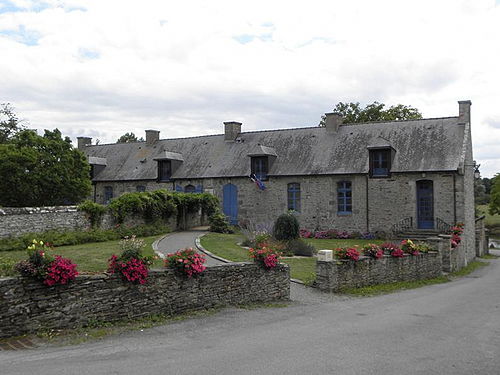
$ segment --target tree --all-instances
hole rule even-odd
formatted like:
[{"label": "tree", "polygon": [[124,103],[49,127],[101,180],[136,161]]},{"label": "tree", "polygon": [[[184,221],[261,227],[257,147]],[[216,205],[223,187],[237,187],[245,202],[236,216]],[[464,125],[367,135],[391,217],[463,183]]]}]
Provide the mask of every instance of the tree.
[{"label": "tree", "polygon": [[489,212],[491,215],[500,214],[500,173],[497,173],[493,179],[490,180],[492,181],[491,190],[489,208]]},{"label": "tree", "polygon": [[129,143],[133,142],[144,141],[144,140],[142,137],[138,139],[136,135],[132,132],[128,133],[128,132],[124,134],[117,140],[116,144],[117,143]]},{"label": "tree", "polygon": [[[384,110],[385,104],[374,101],[376,102],[366,105],[366,108],[361,108],[360,103],[348,103],[338,102],[333,111],[342,115],[343,119],[343,123],[358,123],[380,121],[411,120],[409,119],[421,119],[422,115],[418,109],[400,104],[388,108]],[[325,126],[325,117],[323,114],[319,126]]]},{"label": "tree", "polygon": [[67,136],[63,139],[59,130],[55,129],[54,131],[45,130],[45,135],[39,136],[34,131],[26,130],[17,133],[7,144],[0,144],[0,206],[44,206],[80,203],[91,191],[90,174],[90,167],[83,153],[72,147],[71,141]]},{"label": "tree", "polygon": [[474,184],[474,189],[475,203],[478,205],[484,205],[489,203],[491,186],[490,179],[486,178],[481,178],[475,179]]},{"label": "tree", "polygon": [[0,144],[7,143],[15,134],[23,129],[22,121],[18,119],[17,115],[15,113],[13,108],[10,103],[2,103],[0,106]]}]

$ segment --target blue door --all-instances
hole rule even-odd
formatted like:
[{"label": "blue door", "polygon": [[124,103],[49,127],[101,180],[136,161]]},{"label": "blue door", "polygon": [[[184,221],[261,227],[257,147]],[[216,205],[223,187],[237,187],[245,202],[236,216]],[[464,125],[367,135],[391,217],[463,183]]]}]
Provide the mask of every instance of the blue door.
[{"label": "blue door", "polygon": [[434,229],[434,221],[433,198],[433,182],[429,180],[422,180],[417,182],[417,221],[419,229]]},{"label": "blue door", "polygon": [[223,210],[224,214],[228,217],[229,222],[233,225],[237,225],[238,221],[237,217],[238,215],[237,187],[236,185],[230,184],[226,184],[223,188]]}]

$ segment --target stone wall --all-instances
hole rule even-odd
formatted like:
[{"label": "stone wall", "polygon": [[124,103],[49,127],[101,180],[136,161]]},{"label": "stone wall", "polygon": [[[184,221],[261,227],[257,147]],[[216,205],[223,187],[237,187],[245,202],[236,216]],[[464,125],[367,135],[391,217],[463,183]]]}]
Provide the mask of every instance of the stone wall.
[{"label": "stone wall", "polygon": [[[14,208],[0,208],[0,238],[15,237],[28,233],[39,233],[51,230],[85,230],[90,228],[90,220],[86,213],[78,211],[76,206],[58,206],[56,207],[36,207]],[[201,211],[189,213],[182,217],[178,220],[176,216],[169,218],[165,224],[172,230],[192,228],[198,226],[206,224],[206,220]],[[112,228],[117,224],[110,213],[106,213],[102,219],[100,227],[103,229],[108,229]],[[132,215],[127,217],[123,225],[131,225],[129,226],[144,224],[145,222],[141,215]]]},{"label": "stone wall", "polygon": [[475,229],[476,251],[476,256],[480,257],[489,254],[489,241],[485,225],[485,217],[483,216],[480,218],[476,219],[475,224]]},{"label": "stone wall", "polygon": [[[237,186],[238,194],[238,217],[241,223],[249,219],[258,224],[271,223],[281,214],[287,212],[287,188],[289,183],[299,183],[301,188],[301,211],[297,214],[301,227],[314,230],[334,229],[363,232],[367,231],[374,232],[379,231],[390,232],[392,225],[408,217],[416,218],[417,205],[416,198],[416,182],[423,179],[432,180],[434,185],[434,204],[435,216],[451,224],[455,223],[454,188],[454,175],[450,173],[393,173],[390,178],[370,178],[366,175],[287,176],[281,177],[271,177],[265,182],[266,190],[259,190],[251,180],[245,177],[196,179],[162,183],[154,181],[120,182],[112,183],[96,183],[96,189],[98,200],[103,196],[104,186],[112,186],[117,196],[129,191],[135,191],[137,185],[145,186],[147,191],[162,188],[173,191],[176,185],[184,188],[188,184],[196,186],[201,185],[205,192],[210,192],[217,196],[222,204],[223,200],[223,186],[230,183]],[[352,214],[338,214],[338,205],[337,182],[350,181],[352,188]]]},{"label": "stone wall", "polygon": [[409,255],[402,258],[396,258],[389,256],[385,256],[379,259],[374,259],[370,257],[361,257],[358,261],[346,260],[318,261],[316,269],[317,275],[316,283],[319,289],[324,291],[335,292],[350,288],[356,288],[374,285],[404,281],[413,281],[434,278],[440,276],[442,267],[441,256],[437,251],[415,256]]},{"label": "stone wall", "polygon": [[176,276],[172,270],[151,270],[147,285],[133,285],[123,282],[118,276],[96,275],[82,275],[69,285],[47,287],[39,282],[18,277],[0,279],[0,338],[24,334],[42,329],[52,329],[73,328],[86,325],[90,321],[110,322],[124,319],[144,317],[155,314],[176,314],[191,310],[203,309],[220,306],[272,301],[289,299],[289,270],[287,265],[279,265],[275,270],[267,271],[252,263],[234,263],[208,268],[196,278],[188,279]]}]

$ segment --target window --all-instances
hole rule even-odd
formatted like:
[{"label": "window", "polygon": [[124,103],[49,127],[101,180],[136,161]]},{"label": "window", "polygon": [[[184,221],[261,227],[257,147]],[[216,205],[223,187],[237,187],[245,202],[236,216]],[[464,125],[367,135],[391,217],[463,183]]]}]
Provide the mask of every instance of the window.
[{"label": "window", "polygon": [[391,153],[389,149],[385,149],[381,150],[370,150],[370,175],[377,177],[384,177],[389,176],[391,156]]},{"label": "window", "polygon": [[108,205],[113,197],[113,187],[111,186],[105,186],[104,189],[104,203]]},{"label": "window", "polygon": [[289,183],[288,186],[287,192],[288,206],[288,210],[292,210],[298,212],[300,212],[301,208],[300,193],[300,184],[298,183]]},{"label": "window", "polygon": [[347,181],[342,181],[337,183],[338,206],[338,214],[348,214],[352,213],[352,191],[351,182]]},{"label": "window", "polygon": [[140,185],[136,186],[136,191],[139,192],[144,192],[146,191],[146,187],[143,185]]},{"label": "window", "polygon": [[190,184],[185,186],[184,191],[186,193],[194,193],[195,191],[195,186],[194,186]]},{"label": "window", "polygon": [[267,180],[268,170],[268,157],[266,156],[259,156],[255,157],[251,157],[251,173],[255,175],[259,180]]},{"label": "window", "polygon": [[169,181],[171,177],[171,161],[169,160],[159,160],[158,163],[158,180],[161,182]]}]

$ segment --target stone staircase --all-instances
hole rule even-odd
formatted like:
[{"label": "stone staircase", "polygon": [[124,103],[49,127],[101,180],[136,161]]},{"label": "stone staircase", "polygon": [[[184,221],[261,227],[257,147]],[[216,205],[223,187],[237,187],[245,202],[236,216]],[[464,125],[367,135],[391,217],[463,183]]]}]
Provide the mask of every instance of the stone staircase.
[{"label": "stone staircase", "polygon": [[418,229],[410,229],[399,233],[395,234],[395,239],[401,240],[405,239],[418,240],[422,240],[422,241],[428,238],[429,237],[434,237],[440,234],[441,234],[439,230],[425,229],[420,230]]}]

